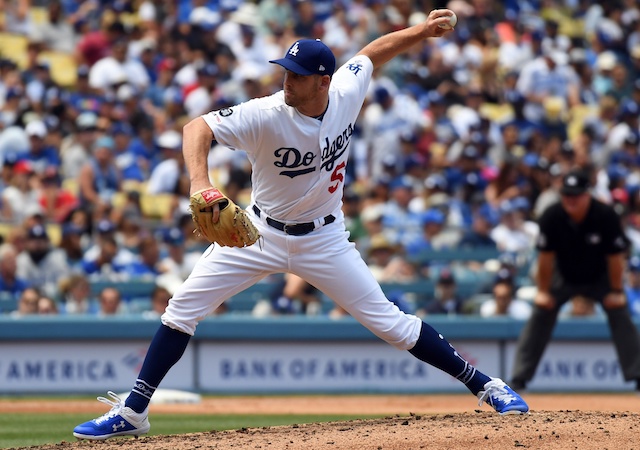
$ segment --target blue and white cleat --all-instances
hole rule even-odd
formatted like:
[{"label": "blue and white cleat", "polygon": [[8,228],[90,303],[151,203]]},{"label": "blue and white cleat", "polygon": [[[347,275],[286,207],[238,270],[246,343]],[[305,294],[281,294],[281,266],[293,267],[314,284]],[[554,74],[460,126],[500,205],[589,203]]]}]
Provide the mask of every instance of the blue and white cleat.
[{"label": "blue and white cleat", "polygon": [[95,419],[76,426],[73,433],[75,437],[80,439],[103,440],[118,436],[137,436],[148,433],[150,429],[150,424],[148,420],[148,408],[142,413],[137,413],[130,408],[125,406],[124,401],[113,392],[108,390],[108,395],[115,401],[112,401],[104,397],[97,397],[98,400],[111,406],[111,410],[103,415]]},{"label": "blue and white cleat", "polygon": [[526,402],[512,389],[503,381],[498,378],[493,378],[484,385],[484,389],[478,393],[479,402],[478,405],[481,406],[485,402],[494,408],[500,415],[515,414],[525,414],[529,412],[529,408]]}]

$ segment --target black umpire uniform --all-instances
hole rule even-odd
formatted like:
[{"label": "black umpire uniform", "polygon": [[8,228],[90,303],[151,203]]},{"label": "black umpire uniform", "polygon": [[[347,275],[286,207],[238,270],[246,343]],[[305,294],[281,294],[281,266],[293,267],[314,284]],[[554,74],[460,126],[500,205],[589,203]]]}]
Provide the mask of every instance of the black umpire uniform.
[{"label": "black umpire uniform", "polygon": [[560,307],[574,296],[581,295],[601,303],[607,315],[612,337],[625,381],[635,380],[640,389],[640,339],[638,331],[632,321],[623,291],[623,278],[628,240],[625,235],[619,217],[612,207],[592,198],[589,192],[589,177],[582,171],[573,171],[564,176],[561,191],[561,201],[548,207],[539,219],[540,233],[537,244],[538,258],[537,292],[532,315],[522,331],[517,346],[511,385],[515,389],[523,389],[533,376],[554,329]]}]

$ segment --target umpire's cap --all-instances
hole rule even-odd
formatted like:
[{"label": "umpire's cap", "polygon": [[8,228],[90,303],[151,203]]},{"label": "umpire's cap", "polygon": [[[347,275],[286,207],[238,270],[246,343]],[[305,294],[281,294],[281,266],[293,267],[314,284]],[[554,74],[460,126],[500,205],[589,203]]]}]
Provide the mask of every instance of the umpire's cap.
[{"label": "umpire's cap", "polygon": [[587,174],[582,170],[576,169],[569,172],[563,177],[561,190],[560,191],[562,195],[569,196],[575,196],[583,194],[589,190],[589,178]]},{"label": "umpire's cap", "polygon": [[302,39],[295,42],[288,50],[284,58],[268,61],[271,63],[279,64],[286,69],[299,75],[307,76],[316,74],[332,76],[335,70],[336,62],[335,57],[330,49],[318,39]]}]

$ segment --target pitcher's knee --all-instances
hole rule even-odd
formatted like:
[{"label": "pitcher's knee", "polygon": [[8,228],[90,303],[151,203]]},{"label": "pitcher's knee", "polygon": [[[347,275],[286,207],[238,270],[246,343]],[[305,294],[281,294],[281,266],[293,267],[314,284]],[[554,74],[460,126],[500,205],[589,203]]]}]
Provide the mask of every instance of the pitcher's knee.
[{"label": "pitcher's knee", "polygon": [[392,346],[400,350],[408,350],[414,347],[420,335],[420,331],[422,326],[422,322],[417,316],[406,315],[404,320],[396,322],[394,326],[381,331],[372,330],[376,335]]},{"label": "pitcher's knee", "polygon": [[192,336],[195,334],[195,330],[198,322],[197,320],[187,321],[175,318],[166,312],[161,316],[161,322],[168,327],[182,332],[188,334]]}]

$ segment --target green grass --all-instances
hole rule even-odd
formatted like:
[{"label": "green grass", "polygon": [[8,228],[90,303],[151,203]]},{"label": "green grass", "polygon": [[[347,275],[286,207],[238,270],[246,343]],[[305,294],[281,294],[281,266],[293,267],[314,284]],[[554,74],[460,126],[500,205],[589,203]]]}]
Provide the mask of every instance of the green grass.
[{"label": "green grass", "polygon": [[[182,414],[155,414],[150,419],[152,426],[149,436],[156,435],[178,434],[208,431],[283,425],[288,425],[299,423],[326,422],[377,417],[382,416],[342,415],[204,415]],[[15,413],[11,414],[0,414],[0,449],[58,443],[62,441],[75,441],[72,432],[74,426],[88,420],[87,414],[64,414],[54,413],[48,414]]]}]

